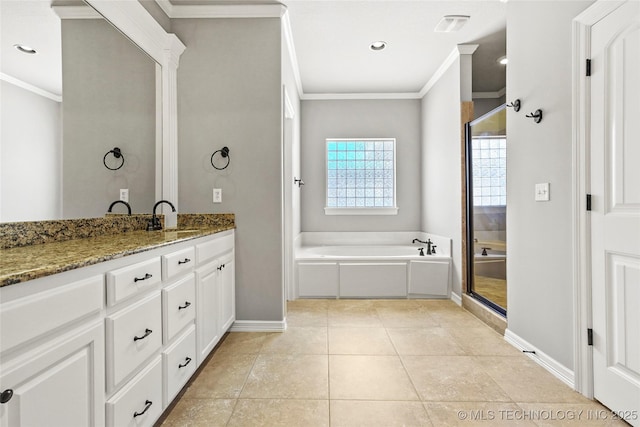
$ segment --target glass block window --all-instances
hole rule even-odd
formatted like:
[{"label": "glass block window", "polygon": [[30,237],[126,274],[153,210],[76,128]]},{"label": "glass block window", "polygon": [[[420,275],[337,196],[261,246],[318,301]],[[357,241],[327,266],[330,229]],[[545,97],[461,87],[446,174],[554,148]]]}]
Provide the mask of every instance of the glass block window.
[{"label": "glass block window", "polygon": [[473,200],[474,206],[506,206],[506,137],[474,137],[472,140],[472,161],[473,183]]},{"label": "glass block window", "polygon": [[326,139],[327,190],[326,205],[328,209],[363,209],[396,208],[395,191],[395,138],[381,138],[379,139]]}]

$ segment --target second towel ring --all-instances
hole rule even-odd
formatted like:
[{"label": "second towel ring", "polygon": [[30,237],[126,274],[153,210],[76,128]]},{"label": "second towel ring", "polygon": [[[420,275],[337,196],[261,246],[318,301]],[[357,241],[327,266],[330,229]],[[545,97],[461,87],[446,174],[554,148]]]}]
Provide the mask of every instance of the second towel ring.
[{"label": "second towel ring", "polygon": [[[119,169],[123,167],[125,160],[120,148],[116,147],[114,147],[114,148],[106,153],[103,158],[103,163],[106,168],[114,171]],[[121,164],[118,166],[114,168],[108,166],[106,161],[107,157],[109,154],[113,154],[114,158],[118,159],[121,158],[122,160]]]},{"label": "second towel ring", "polygon": [[[212,154],[211,159],[211,163],[214,168],[218,170],[222,170],[227,168],[229,166],[230,162],[229,148],[225,146],[223,148],[216,151]],[[219,153],[222,158],[226,158],[227,160],[225,165],[221,167],[217,167],[214,163],[214,157]]]}]

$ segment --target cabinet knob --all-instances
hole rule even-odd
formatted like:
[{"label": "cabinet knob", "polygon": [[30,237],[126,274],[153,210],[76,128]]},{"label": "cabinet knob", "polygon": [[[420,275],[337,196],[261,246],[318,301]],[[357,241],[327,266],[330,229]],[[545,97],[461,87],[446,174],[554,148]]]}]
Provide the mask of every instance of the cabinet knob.
[{"label": "cabinet knob", "polygon": [[140,340],[144,339],[145,338],[150,335],[153,331],[147,328],[146,330],[145,328],[145,333],[143,336],[137,337],[139,336],[134,336],[134,342]]},{"label": "cabinet knob", "polygon": [[186,258],[182,261],[178,260],[178,265],[189,263],[191,260],[188,258]]},{"label": "cabinet knob", "polygon": [[0,403],[3,404],[4,404],[10,401],[13,396],[14,393],[12,389],[5,389],[0,395]]},{"label": "cabinet knob", "polygon": [[149,408],[151,407],[152,403],[152,401],[146,400],[145,403],[145,407],[143,411],[141,412],[134,412],[133,417],[135,418],[142,415],[146,413]]},{"label": "cabinet knob", "polygon": [[183,306],[179,306],[178,309],[179,310],[185,309],[189,307],[191,304],[190,302],[186,301],[185,302]]}]

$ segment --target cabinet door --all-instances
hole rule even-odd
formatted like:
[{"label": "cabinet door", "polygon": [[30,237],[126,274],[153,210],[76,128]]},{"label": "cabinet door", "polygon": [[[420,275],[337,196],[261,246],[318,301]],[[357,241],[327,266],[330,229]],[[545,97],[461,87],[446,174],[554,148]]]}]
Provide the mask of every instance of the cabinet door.
[{"label": "cabinet door", "polygon": [[220,288],[221,293],[220,302],[220,336],[222,336],[231,326],[235,320],[235,270],[234,255],[232,251],[231,253],[221,258],[220,262],[221,262],[222,269],[219,274]]},{"label": "cabinet door", "polygon": [[51,343],[44,344],[12,363],[3,365],[0,371],[0,386],[2,390],[11,389],[14,394],[8,402],[0,405],[0,426],[5,427],[36,426],[62,426],[69,427],[104,426],[105,419],[104,406],[104,329],[101,321],[87,328],[79,329]]},{"label": "cabinet door", "polygon": [[217,260],[196,271],[196,294],[197,306],[196,316],[197,334],[197,360],[199,366],[215,346],[220,339],[219,330],[220,285],[219,276],[219,269],[220,265]]}]

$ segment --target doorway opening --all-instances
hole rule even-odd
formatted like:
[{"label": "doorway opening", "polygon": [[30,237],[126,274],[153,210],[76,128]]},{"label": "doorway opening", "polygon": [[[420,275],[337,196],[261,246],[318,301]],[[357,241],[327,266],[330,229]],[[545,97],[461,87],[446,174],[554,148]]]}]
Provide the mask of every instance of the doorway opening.
[{"label": "doorway opening", "polygon": [[507,314],[507,292],[506,269],[507,252],[506,239],[506,209],[507,205],[506,192],[506,154],[507,146],[506,123],[506,105],[504,104],[466,124],[466,158],[467,210],[466,214],[467,228],[467,293],[503,316]]}]

